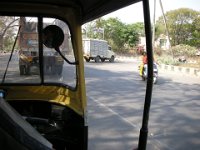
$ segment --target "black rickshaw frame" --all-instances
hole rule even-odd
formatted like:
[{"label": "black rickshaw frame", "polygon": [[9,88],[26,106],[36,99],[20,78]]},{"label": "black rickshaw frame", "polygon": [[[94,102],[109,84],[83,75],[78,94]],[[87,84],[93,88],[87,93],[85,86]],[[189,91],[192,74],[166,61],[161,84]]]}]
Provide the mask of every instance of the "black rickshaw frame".
[{"label": "black rickshaw frame", "polygon": [[138,147],[139,150],[144,150],[146,149],[148,134],[148,127],[149,115],[151,103],[152,94],[153,86],[153,55],[152,40],[151,23],[150,15],[149,0],[143,0],[143,4],[144,20],[145,25],[146,41],[146,45],[148,61],[148,72],[146,90],[145,99],[143,113],[142,126],[140,130],[140,134],[139,138]]}]

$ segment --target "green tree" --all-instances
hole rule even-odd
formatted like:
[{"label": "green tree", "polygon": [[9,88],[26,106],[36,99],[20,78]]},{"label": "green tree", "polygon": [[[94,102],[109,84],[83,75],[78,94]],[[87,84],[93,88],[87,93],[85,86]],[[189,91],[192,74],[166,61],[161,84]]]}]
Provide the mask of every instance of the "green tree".
[{"label": "green tree", "polygon": [[[199,14],[199,12],[191,9],[185,8],[181,8],[179,9],[170,11],[165,14],[167,23],[169,29],[169,33],[171,40],[172,47],[173,45],[184,44],[191,44],[190,41],[192,35],[193,29],[193,23]],[[156,36],[160,35],[162,33],[166,35],[165,25],[164,24],[163,17],[161,16],[156,23]]]},{"label": "green tree", "polygon": [[15,34],[15,32],[16,32],[14,27],[16,26],[15,23],[18,19],[19,18],[11,17],[0,17],[0,48],[1,52],[3,50],[7,50],[5,51],[11,50],[12,44],[14,40],[14,38],[13,38]]},{"label": "green tree", "polygon": [[121,22],[118,18],[109,18],[109,19],[105,21],[105,38],[113,44],[111,45],[115,51],[122,52],[126,52],[137,44],[139,40],[139,36],[144,36],[144,24],[139,22],[134,24],[125,24]]},{"label": "green tree", "polygon": [[122,23],[119,18],[110,18],[106,20],[101,18],[99,18],[97,19],[84,25],[84,29],[83,31],[84,37],[86,37],[86,33],[88,38],[92,38],[103,39],[107,40],[110,45],[115,52],[126,52],[137,44],[139,40],[139,36],[144,36],[144,25],[143,23],[127,24]]},{"label": "green tree", "polygon": [[195,19],[193,23],[193,27],[192,30],[193,28],[192,35],[190,41],[190,45],[195,46],[199,48],[200,48],[200,15],[198,15]]},{"label": "green tree", "polygon": [[128,24],[130,25],[126,25],[126,27],[123,31],[123,37],[125,41],[126,45],[128,45],[129,48],[131,48],[137,45],[139,40],[139,36],[143,34],[142,32],[141,34],[139,27],[136,26],[139,24]]},{"label": "green tree", "polygon": [[95,22],[93,21],[92,21],[88,23],[84,25],[83,24],[82,30],[83,34],[83,38],[95,38],[94,35]]},{"label": "green tree", "polygon": [[108,40],[112,47],[114,51],[123,51],[124,49],[125,40],[123,36],[123,32],[125,28],[125,24],[124,24],[117,18],[110,18],[106,20],[105,25],[105,39]]},{"label": "green tree", "polygon": [[133,28],[135,31],[137,33],[141,36],[145,36],[144,23],[142,22],[138,22],[133,24],[132,23]]},{"label": "green tree", "polygon": [[88,23],[84,25],[83,25],[82,29],[83,31],[82,30],[83,34],[83,38],[89,38],[100,39],[104,39],[105,27],[105,20],[101,18],[99,18],[95,20]]}]

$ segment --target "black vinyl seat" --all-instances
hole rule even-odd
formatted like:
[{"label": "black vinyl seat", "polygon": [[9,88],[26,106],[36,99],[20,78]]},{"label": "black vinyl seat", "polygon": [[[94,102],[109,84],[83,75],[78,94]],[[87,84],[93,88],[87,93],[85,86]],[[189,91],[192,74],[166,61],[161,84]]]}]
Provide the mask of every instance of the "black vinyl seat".
[{"label": "black vinyl seat", "polygon": [[25,121],[19,113],[7,103],[4,99],[0,97],[0,149],[3,150],[52,150],[52,144],[48,141],[39,133],[26,121]]}]

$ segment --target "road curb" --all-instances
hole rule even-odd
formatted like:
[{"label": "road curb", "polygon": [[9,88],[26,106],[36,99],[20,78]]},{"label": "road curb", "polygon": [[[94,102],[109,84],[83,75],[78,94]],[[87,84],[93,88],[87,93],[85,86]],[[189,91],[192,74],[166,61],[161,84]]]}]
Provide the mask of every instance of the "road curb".
[{"label": "road curb", "polygon": [[[161,70],[169,71],[171,72],[180,73],[186,75],[191,75],[195,76],[200,77],[200,69],[196,68],[183,67],[170,65],[161,64],[157,66],[159,67],[158,68]],[[117,56],[116,59],[117,61],[121,61],[130,62],[140,61],[139,58],[126,56]]]},{"label": "road curb", "polygon": [[134,57],[130,56],[131,57],[125,56],[118,56],[114,59],[118,61],[137,61],[138,59]]},{"label": "road curb", "polygon": [[159,67],[159,69],[164,70],[170,71],[173,72],[180,73],[188,75],[192,75],[200,77],[200,69],[196,68],[183,67],[170,65],[160,64]]}]

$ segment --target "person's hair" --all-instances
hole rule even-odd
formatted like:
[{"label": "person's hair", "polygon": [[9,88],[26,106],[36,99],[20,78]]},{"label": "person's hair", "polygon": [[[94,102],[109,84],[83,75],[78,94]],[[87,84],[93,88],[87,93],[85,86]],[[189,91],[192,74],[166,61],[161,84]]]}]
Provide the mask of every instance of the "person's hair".
[{"label": "person's hair", "polygon": [[142,54],[142,55],[146,55],[147,54],[145,50]]}]

